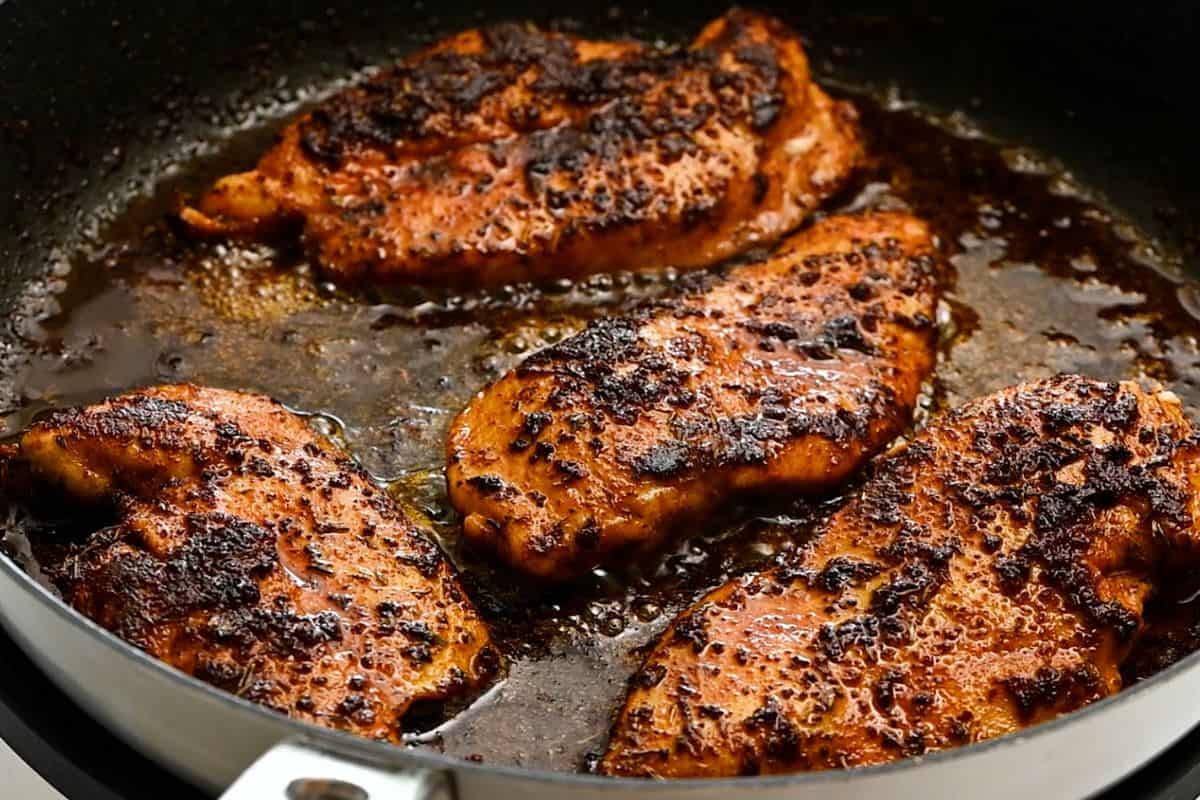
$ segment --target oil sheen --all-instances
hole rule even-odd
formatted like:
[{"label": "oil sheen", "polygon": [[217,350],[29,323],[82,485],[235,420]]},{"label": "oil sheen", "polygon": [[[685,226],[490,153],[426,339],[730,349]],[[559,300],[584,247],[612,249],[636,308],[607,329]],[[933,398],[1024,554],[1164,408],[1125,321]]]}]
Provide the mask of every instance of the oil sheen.
[{"label": "oil sheen", "polygon": [[[586,280],[467,293],[408,290],[351,292],[323,283],[299,250],[188,241],[168,223],[170,187],[128,208],[99,239],[74,256],[53,286],[52,314],[19,326],[32,358],[5,381],[17,388],[0,424],[12,436],[43,410],[144,384],[187,381],[267,393],[312,416],[312,425],[341,442],[441,544],[462,568],[467,589],[492,626],[510,664],[504,679],[466,709],[431,709],[410,719],[411,745],[496,764],[577,771],[604,745],[613,712],[645,646],[694,598],[732,576],[804,543],[839,500],[778,498],[731,509],[706,529],[618,571],[599,570],[569,586],[549,588],[528,584],[465,549],[442,481],[443,443],[450,421],[471,396],[532,352],[577,330],[592,316],[615,313],[670,290],[676,273],[600,275]],[[1073,370],[1101,379],[1132,378],[1167,385],[1196,410],[1200,292],[1181,278],[1178,265],[1046,157],[989,140],[957,117],[941,118],[866,95],[855,97],[869,142],[870,164],[830,209],[907,208],[930,221],[955,272],[940,313],[941,345],[938,370],[917,419],[1022,380]],[[273,121],[225,143],[220,163],[249,165]],[[195,186],[217,175],[207,161],[186,172]],[[72,525],[33,537],[39,541],[84,534]],[[1151,653],[1134,661],[1158,669],[1167,659]],[[15,517],[8,522],[10,542],[27,522]],[[54,547],[34,547],[36,557],[54,558]]]}]

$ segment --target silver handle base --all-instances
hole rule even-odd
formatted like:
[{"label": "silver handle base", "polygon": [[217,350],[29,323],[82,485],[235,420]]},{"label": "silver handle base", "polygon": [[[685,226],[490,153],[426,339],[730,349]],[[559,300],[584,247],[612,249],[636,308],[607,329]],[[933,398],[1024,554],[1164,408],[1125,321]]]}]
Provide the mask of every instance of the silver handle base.
[{"label": "silver handle base", "polygon": [[263,755],[222,794],[221,800],[455,800],[449,777],[445,773],[428,770],[392,770],[352,760],[320,749],[301,740],[281,742]]}]

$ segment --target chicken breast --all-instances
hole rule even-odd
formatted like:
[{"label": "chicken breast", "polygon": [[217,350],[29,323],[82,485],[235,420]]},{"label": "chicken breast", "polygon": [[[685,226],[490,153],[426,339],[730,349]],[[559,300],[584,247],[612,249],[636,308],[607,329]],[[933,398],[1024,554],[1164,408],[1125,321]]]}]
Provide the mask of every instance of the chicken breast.
[{"label": "chicken breast", "polygon": [[330,278],[346,281],[479,285],[583,275],[599,271],[708,266],[752,246],[770,243],[794,227],[843,183],[862,155],[852,106],[834,102],[813,83],[798,37],[775,19],[735,10],[708,25],[689,49],[666,49],[625,42],[590,41],[515,24],[459,34],[335,97],[290,126],[253,171],[225,177],[180,216],[195,233],[216,235],[254,235],[297,224],[311,253]]},{"label": "chicken breast", "polygon": [[87,536],[51,574],[69,604],[129,642],[182,671],[288,715],[377,739],[399,741],[404,714],[418,701],[439,702],[463,696],[493,677],[500,663],[486,629],[440,550],[416,529],[352,461],[275,402],[265,397],[186,385],[141,389],[90,407],[61,411],[33,425],[3,457],[7,484],[30,480],[42,493],[60,491],[79,501],[111,507],[112,524]]},{"label": "chicken breast", "polygon": [[878,473],[828,524],[816,542],[767,572],[747,575],[714,591],[675,620],[634,677],[599,770],[608,775],[657,777],[720,776],[798,771],[877,764],[1011,733],[1081,707],[1121,689],[1120,667],[1142,627],[1143,606],[1168,568],[1196,563],[1200,533],[1197,527],[1198,441],[1173,394],[1064,376],[1006,390],[951,412],[881,464]]},{"label": "chicken breast", "polygon": [[476,397],[453,423],[449,438],[447,476],[450,499],[464,517],[465,535],[520,570],[542,578],[564,579],[654,545],[685,523],[701,520],[737,496],[752,492],[819,492],[839,484],[909,424],[922,383],[935,363],[935,312],[941,268],[925,223],[902,213],[832,216],[785,241],[773,255],[709,276],[696,276],[677,297],[649,306],[629,317],[600,319],[575,336],[539,352]]}]

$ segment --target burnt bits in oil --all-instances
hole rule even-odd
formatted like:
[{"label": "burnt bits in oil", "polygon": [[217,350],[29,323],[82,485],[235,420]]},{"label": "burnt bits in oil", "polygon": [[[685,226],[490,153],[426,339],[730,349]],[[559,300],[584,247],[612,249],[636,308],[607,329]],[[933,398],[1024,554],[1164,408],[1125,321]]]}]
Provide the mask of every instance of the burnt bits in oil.
[{"label": "burnt bits in oil", "polygon": [[[18,331],[31,357],[3,378],[15,389],[4,420],[7,435],[22,429],[39,410],[143,384],[188,381],[269,393],[295,408],[322,413],[316,422],[338,438],[439,541],[463,570],[465,583],[511,663],[506,679],[448,722],[438,715],[413,722],[412,745],[500,764],[574,771],[604,745],[611,717],[645,647],[685,605],[711,587],[805,542],[839,501],[760,500],[730,512],[707,531],[621,572],[599,570],[569,587],[546,588],[523,582],[463,548],[441,476],[444,438],[452,418],[474,393],[539,348],[568,336],[595,315],[619,312],[672,289],[676,273],[602,275],[581,281],[463,293],[409,290],[349,292],[324,283],[296,249],[187,241],[162,222],[170,192],[138,205],[62,269],[44,310]],[[930,221],[956,273],[941,313],[942,348],[928,412],[1026,380],[1072,370],[1103,379],[1161,380],[1195,409],[1199,405],[1196,291],[1173,276],[1170,259],[1054,164],[1038,154],[1003,146],[949,121],[858,96],[871,162],[844,199],[844,209],[907,207]],[[222,164],[253,161],[253,150],[234,139]],[[191,175],[197,187],[217,176],[212,166]],[[1137,664],[1162,664],[1166,658],[1147,654]],[[1183,638],[1162,636],[1177,651]]]}]

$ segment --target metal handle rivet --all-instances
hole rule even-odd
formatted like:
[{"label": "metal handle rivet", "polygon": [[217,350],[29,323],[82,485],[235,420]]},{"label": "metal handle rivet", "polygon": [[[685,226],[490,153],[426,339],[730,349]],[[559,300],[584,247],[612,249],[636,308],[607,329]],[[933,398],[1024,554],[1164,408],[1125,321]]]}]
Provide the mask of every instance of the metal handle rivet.
[{"label": "metal handle rivet", "polygon": [[370,800],[368,792],[354,784],[338,780],[305,778],[292,781],[286,789],[287,800]]}]

